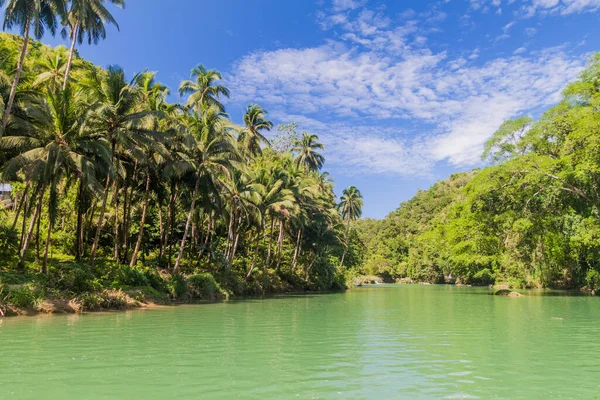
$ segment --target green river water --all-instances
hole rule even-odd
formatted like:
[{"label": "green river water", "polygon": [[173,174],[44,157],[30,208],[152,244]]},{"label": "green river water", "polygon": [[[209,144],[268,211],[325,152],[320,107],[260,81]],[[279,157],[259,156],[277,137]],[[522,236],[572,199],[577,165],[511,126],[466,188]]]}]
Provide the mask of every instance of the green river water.
[{"label": "green river water", "polygon": [[0,322],[0,399],[327,399],[468,398],[543,399],[556,398],[591,399],[600,397],[600,298],[583,296],[552,296],[531,292],[520,298],[490,296],[488,290],[447,286],[377,285],[337,294],[293,296],[98,314],[8,318]]}]

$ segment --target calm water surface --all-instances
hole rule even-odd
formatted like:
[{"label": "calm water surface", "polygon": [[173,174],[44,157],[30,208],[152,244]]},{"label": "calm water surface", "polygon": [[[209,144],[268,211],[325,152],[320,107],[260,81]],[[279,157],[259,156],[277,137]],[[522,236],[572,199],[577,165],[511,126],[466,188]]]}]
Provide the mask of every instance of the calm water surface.
[{"label": "calm water surface", "polygon": [[232,399],[373,399],[420,398],[591,399],[600,397],[600,298],[588,297],[530,295],[519,298],[488,296],[486,289],[411,285],[380,285],[340,294],[299,296],[115,313],[6,319],[0,323],[0,399]]}]

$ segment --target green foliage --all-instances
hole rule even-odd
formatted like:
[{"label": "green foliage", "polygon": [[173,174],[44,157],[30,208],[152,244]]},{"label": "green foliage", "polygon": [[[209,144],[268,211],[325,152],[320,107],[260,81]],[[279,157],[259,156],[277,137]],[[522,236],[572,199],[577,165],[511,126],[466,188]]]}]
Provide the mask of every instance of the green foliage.
[{"label": "green foliage", "polygon": [[174,299],[181,299],[185,297],[188,293],[188,285],[186,280],[184,276],[180,274],[172,274],[167,281],[167,288],[171,298]]},{"label": "green foliage", "polygon": [[30,283],[22,285],[16,285],[8,288],[7,293],[4,297],[6,302],[20,308],[25,309],[33,307],[39,302],[43,301],[44,297],[44,291],[40,287],[40,286],[34,283]]},{"label": "green foliage", "polygon": [[137,302],[121,290],[105,290],[98,293],[83,293],[78,299],[85,311],[118,310],[132,307],[138,304]]},{"label": "green foliage", "polygon": [[495,277],[492,271],[490,271],[487,267],[476,272],[473,276],[472,280],[472,284],[482,286],[493,285],[495,282]]},{"label": "green foliage", "polygon": [[8,266],[14,263],[18,256],[19,244],[19,239],[18,232],[15,230],[0,224],[0,267],[4,266]]},{"label": "green foliage", "polygon": [[600,273],[596,270],[592,269],[587,272],[585,279],[586,285],[588,289],[597,293],[600,291]]},{"label": "green foliage", "polygon": [[[223,291],[235,295],[311,289],[325,290],[338,284],[338,266],[354,267],[362,262],[362,251],[355,234],[345,229],[329,175],[321,170],[325,162],[318,136],[305,132],[298,136],[296,123],[281,126],[281,137],[272,149],[265,135],[273,126],[266,109],[250,103],[243,114],[243,126],[238,126],[227,116],[222,99],[229,96],[229,89],[222,84],[220,72],[197,65],[179,88],[185,104],[168,103],[169,88],[157,81],[155,72],[143,71],[130,78],[117,64],[104,69],[79,58],[63,45],[53,49],[34,40],[24,54],[21,38],[3,32],[0,36],[0,99],[8,99],[20,53],[26,55],[12,108],[6,107],[6,127],[0,136],[0,181],[11,184],[13,200],[17,206],[0,214],[0,268],[18,274],[36,270],[35,281],[67,296],[84,295],[89,308],[105,308],[98,294],[105,288],[128,290],[147,287],[181,301],[188,296],[184,274],[211,273],[218,285],[211,289],[211,281],[197,282],[198,295],[219,298]],[[71,44],[76,45],[83,36],[101,34],[106,23],[116,24],[110,15],[86,1],[69,3],[66,33],[79,29]],[[341,211],[350,221],[359,216],[362,203],[359,190],[351,186],[352,198],[343,198]],[[120,6],[123,0],[110,0]]]},{"label": "green foliage", "polygon": [[568,86],[560,103],[545,112],[538,122],[526,117],[505,122],[485,145],[484,158],[495,164],[481,170],[455,175],[419,193],[381,221],[360,221],[355,226],[367,248],[361,272],[432,282],[453,281],[478,285],[503,284],[513,288],[545,287],[594,289],[598,287],[597,275],[600,268],[600,166],[600,85],[600,55],[596,55],[578,80]]},{"label": "green foliage", "polygon": [[50,280],[53,284],[53,286],[62,291],[66,291],[77,294],[87,292],[93,292],[101,290],[103,285],[101,283],[94,275],[89,265],[73,263],[62,268],[53,270],[51,271]]},{"label": "green foliage", "polygon": [[196,299],[202,299],[212,301],[219,300],[227,298],[227,293],[223,290],[210,273],[198,273],[189,276],[186,278],[187,282],[187,292],[190,297]]}]

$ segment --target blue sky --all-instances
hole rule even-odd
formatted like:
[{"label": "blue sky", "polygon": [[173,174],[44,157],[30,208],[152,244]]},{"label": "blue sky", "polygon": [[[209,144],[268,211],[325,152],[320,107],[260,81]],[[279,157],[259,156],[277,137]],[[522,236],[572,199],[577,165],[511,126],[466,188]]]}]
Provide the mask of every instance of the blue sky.
[{"label": "blue sky", "polygon": [[[175,90],[182,79],[188,78],[189,70],[198,63],[221,71],[233,95],[226,105],[232,119],[239,122],[245,105],[254,101],[268,110],[274,123],[297,122],[302,129],[318,134],[326,146],[327,169],[335,179],[337,192],[354,183],[365,196],[364,216],[380,218],[398,207],[399,203],[455,172],[481,166],[480,156],[483,143],[505,119],[525,114],[538,116],[542,110],[558,101],[561,89],[580,72],[587,58],[599,49],[599,0],[414,0],[392,1],[362,0],[201,0],[128,0],[126,10],[114,9],[121,30],[109,29],[107,40],[96,46],[82,46],[79,54],[100,65],[119,64],[130,74],[147,68],[159,72],[158,78]],[[45,43],[60,44],[61,38],[43,38]]]}]

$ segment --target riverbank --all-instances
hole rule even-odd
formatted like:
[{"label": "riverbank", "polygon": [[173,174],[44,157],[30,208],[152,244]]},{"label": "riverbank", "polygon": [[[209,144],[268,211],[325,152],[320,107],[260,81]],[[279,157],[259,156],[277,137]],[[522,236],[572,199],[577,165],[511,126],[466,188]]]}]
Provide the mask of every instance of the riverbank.
[{"label": "riverbank", "polygon": [[333,281],[330,285],[324,286],[319,282],[309,282],[300,273],[294,274],[273,270],[265,272],[261,271],[248,278],[234,271],[224,269],[215,271],[208,271],[198,269],[178,274],[149,265],[132,267],[113,263],[106,263],[93,269],[89,265],[74,262],[64,262],[52,264],[46,275],[29,268],[21,272],[0,272],[0,316],[76,313],[140,308],[158,305],[172,305],[202,302],[216,302],[233,298],[260,297],[279,294],[302,293],[320,293],[347,289],[341,278]]}]

